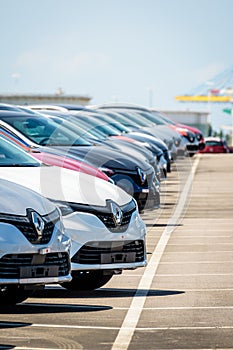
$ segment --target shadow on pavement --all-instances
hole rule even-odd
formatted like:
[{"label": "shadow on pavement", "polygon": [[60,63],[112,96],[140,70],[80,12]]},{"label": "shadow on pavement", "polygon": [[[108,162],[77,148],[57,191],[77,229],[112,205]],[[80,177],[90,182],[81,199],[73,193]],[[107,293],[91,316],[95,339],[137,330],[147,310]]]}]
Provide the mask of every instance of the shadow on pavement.
[{"label": "shadow on pavement", "polygon": [[50,288],[39,292],[32,297],[37,298],[87,298],[85,299],[92,298],[121,298],[134,297],[137,292],[137,297],[141,296],[145,296],[149,297],[154,296],[154,297],[163,296],[167,296],[181,294],[185,293],[184,291],[168,290],[148,290],[150,291],[145,290],[129,289],[101,288],[97,290],[91,291],[69,291],[61,288],[59,289],[54,289]]},{"label": "shadow on pavement", "polygon": [[[9,328],[13,328],[26,327],[31,325],[31,323],[14,322],[10,322],[0,321],[0,329]],[[0,345],[0,350],[3,345],[1,343]],[[2,311],[1,309],[0,311]]]},{"label": "shadow on pavement", "polygon": [[[49,304],[43,303],[41,300],[37,303],[30,302],[25,302],[14,306],[1,308],[0,311],[1,314],[7,314],[11,313],[18,314],[25,314],[52,313],[64,313],[71,312],[75,313],[82,312],[92,312],[110,310],[113,308],[110,306],[89,305],[69,304],[63,304],[65,303],[57,304],[53,304],[47,303]],[[17,323],[13,323],[13,327],[21,327],[30,325],[28,324],[19,323],[19,326],[17,326]],[[56,292],[52,297],[58,297]],[[39,298],[43,298],[42,294]],[[2,324],[6,324],[4,321]],[[60,297],[65,297],[61,295]],[[1,323],[0,324],[1,329]],[[9,324],[10,326],[10,321]]]},{"label": "shadow on pavement", "polygon": [[156,224],[146,224],[147,227],[164,227],[168,226],[177,227],[183,226],[183,224],[166,224],[168,223],[163,224],[159,224],[155,223]]}]

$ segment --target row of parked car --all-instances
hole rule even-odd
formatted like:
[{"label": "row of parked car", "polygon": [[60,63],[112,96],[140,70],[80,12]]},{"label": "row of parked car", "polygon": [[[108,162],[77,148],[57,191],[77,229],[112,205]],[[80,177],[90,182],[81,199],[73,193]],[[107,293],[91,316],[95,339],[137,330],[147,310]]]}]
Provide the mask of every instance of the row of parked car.
[{"label": "row of parked car", "polygon": [[175,123],[157,111],[139,106],[115,104],[107,104],[99,106],[51,105],[42,105],[20,106],[0,104],[0,183],[2,200],[0,204],[0,304],[14,304],[25,300],[35,289],[51,283],[58,283],[70,290],[93,290],[106,284],[112,277],[126,269],[135,269],[146,265],[146,227],[139,213],[146,210],[157,210],[160,205],[160,185],[172,170],[172,164],[179,157],[192,156],[205,146],[203,136],[199,130]]}]

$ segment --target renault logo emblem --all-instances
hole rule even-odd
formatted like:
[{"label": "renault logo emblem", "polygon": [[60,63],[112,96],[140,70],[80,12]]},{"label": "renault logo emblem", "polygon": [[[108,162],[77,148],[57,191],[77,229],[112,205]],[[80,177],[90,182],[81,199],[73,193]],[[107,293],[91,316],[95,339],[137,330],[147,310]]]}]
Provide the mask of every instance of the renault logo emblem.
[{"label": "renault logo emblem", "polygon": [[115,224],[116,227],[121,225],[123,217],[123,214],[121,208],[114,202],[110,200],[107,200],[108,203],[110,207],[110,210],[112,214],[113,220]]},{"label": "renault logo emblem", "polygon": [[45,224],[44,221],[40,215],[34,211],[33,211],[29,214],[31,214],[31,219],[36,231],[37,235],[37,242],[40,242],[42,238]]}]

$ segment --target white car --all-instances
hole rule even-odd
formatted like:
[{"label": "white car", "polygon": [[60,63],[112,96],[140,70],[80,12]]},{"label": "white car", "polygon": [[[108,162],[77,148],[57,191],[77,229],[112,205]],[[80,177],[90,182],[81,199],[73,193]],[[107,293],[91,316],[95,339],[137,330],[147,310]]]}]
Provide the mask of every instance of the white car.
[{"label": "white car", "polygon": [[28,187],[50,199],[56,202],[61,209],[66,233],[72,239],[71,254],[72,281],[63,285],[70,289],[94,289],[102,286],[115,274],[119,274],[125,269],[135,269],[146,265],[146,254],[145,243],[146,227],[139,214],[136,202],[133,198],[120,188],[99,178],[79,172],[57,167],[43,165],[21,149],[0,137],[0,177]]},{"label": "white car", "polygon": [[0,191],[1,195],[0,208],[0,239],[1,243],[0,258],[0,305],[4,305],[15,304],[23,301],[39,286],[52,283],[61,283],[71,281],[69,252],[71,241],[64,233],[64,228],[61,218],[60,212],[55,205],[37,193],[17,184],[4,180],[0,179]]}]

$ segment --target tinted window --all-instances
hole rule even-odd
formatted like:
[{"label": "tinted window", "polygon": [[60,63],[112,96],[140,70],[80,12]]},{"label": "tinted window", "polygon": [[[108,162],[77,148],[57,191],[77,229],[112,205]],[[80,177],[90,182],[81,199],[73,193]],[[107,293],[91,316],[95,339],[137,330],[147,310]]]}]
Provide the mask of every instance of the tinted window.
[{"label": "tinted window", "polygon": [[22,114],[22,116],[17,115],[16,117],[13,116],[1,117],[2,120],[9,124],[20,132],[29,139],[35,143],[41,145],[59,146],[86,145],[90,145],[90,143],[81,137],[76,135],[76,133],[63,126],[58,124],[52,120],[48,118],[42,116],[38,117],[37,116],[31,117],[32,116]]},{"label": "tinted window", "polygon": [[206,145],[209,146],[223,146],[223,143],[218,141],[206,141]]},{"label": "tinted window", "polygon": [[0,137],[0,166],[14,166],[18,165],[21,166],[40,166],[40,163],[31,156],[24,151],[19,148],[15,146],[11,143],[5,140],[4,138]]}]

